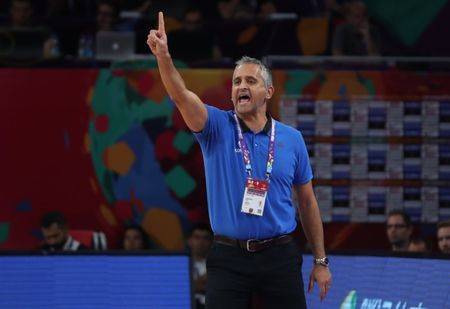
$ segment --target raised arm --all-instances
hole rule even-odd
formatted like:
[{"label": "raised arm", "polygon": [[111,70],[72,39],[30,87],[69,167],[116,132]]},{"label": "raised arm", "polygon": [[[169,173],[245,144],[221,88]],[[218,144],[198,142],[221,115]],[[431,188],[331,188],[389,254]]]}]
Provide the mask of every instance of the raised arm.
[{"label": "raised arm", "polygon": [[207,111],[205,106],[198,96],[187,88],[181,76],[175,67],[169,52],[166,31],[165,33],[164,17],[162,12],[159,12],[158,21],[158,30],[151,29],[149,33],[147,43],[157,60],[160,75],[166,90],[171,98],[175,103],[188,127],[195,132],[201,131],[204,127],[207,119]]}]

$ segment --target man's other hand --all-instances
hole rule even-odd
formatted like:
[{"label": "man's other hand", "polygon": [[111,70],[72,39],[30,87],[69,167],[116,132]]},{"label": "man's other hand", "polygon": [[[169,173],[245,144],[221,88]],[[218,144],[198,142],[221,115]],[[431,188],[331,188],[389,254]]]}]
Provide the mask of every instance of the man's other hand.
[{"label": "man's other hand", "polygon": [[310,276],[309,281],[308,292],[311,292],[314,285],[314,282],[317,282],[317,284],[320,290],[320,299],[323,300],[328,292],[331,285],[332,280],[331,279],[331,274],[328,267],[326,267],[319,265],[314,265]]}]

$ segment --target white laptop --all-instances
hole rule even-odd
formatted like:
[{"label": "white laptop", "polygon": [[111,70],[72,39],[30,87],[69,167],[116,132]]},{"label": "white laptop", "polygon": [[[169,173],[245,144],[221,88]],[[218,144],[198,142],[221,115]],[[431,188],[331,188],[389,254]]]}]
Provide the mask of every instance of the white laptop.
[{"label": "white laptop", "polygon": [[99,31],[96,36],[96,58],[100,60],[126,60],[132,58],[135,54],[135,33],[133,32],[102,31]]}]

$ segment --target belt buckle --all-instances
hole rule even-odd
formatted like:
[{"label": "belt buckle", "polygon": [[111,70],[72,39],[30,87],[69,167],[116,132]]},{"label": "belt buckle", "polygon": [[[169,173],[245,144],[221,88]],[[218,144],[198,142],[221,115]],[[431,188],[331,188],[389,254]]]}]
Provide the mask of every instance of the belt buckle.
[{"label": "belt buckle", "polygon": [[254,239],[248,239],[246,242],[246,248],[248,252],[255,252],[258,250],[251,250],[250,247],[250,243],[258,240]]}]

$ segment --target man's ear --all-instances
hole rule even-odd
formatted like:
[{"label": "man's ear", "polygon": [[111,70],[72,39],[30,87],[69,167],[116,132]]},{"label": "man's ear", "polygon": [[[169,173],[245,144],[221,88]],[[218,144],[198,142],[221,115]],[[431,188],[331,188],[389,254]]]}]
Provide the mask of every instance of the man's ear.
[{"label": "man's ear", "polygon": [[268,100],[272,97],[274,92],[274,88],[273,86],[269,86],[267,89],[265,98]]}]

